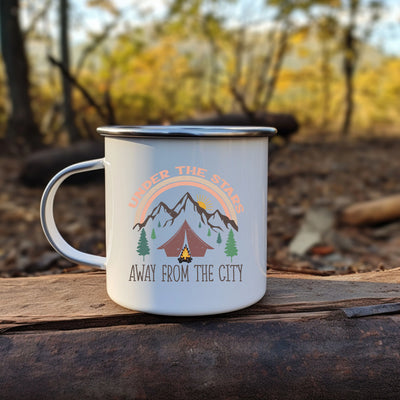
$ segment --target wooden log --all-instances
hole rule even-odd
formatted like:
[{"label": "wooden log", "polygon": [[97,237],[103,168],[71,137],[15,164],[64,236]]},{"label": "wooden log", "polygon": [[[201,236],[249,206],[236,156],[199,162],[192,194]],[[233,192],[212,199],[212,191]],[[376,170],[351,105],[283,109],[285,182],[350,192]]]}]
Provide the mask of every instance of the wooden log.
[{"label": "wooden log", "polygon": [[381,199],[357,203],[349,206],[342,211],[340,219],[343,223],[354,226],[371,225],[392,221],[400,218],[400,195],[395,195],[387,197]]},{"label": "wooden log", "polygon": [[97,273],[31,278],[0,279],[0,330],[0,353],[3,367],[0,371],[0,398],[9,399],[31,398],[50,399],[147,399],[308,399],[313,398],[336,399],[398,399],[400,395],[398,373],[400,366],[400,314],[348,319],[340,309],[344,307],[400,301],[400,291],[398,285],[400,275],[397,270],[394,276],[388,271],[379,273],[381,283],[371,282],[372,274],[367,281],[334,281],[330,278],[292,279],[291,275],[274,273],[268,280],[268,293],[258,304],[245,310],[213,317],[183,318],[157,317],[127,310],[111,302],[105,294],[105,273]]},{"label": "wooden log", "polygon": [[184,125],[202,125],[221,126],[225,125],[238,126],[270,126],[275,127],[278,131],[278,135],[288,141],[292,135],[293,135],[299,130],[299,124],[296,118],[293,114],[281,113],[257,113],[252,116],[250,116],[238,113],[227,113],[229,114],[218,115],[214,115],[207,117],[190,119],[178,121],[177,124]]},{"label": "wooden log", "polygon": [[[64,168],[72,164],[91,159],[100,158],[104,156],[104,145],[102,142],[88,141],[82,141],[73,144],[66,148],[49,148],[33,153],[25,159],[20,172],[20,179],[23,184],[33,187],[44,187],[54,175]],[[104,171],[91,171],[81,175],[81,174],[68,178],[66,182],[78,184],[86,183],[92,181],[104,181]]]},{"label": "wooden log", "polygon": [[[61,325],[81,326],[91,320],[91,327],[95,324],[103,325],[102,319],[107,319],[106,323],[120,319],[132,323],[141,323],[145,321],[159,321],[170,320],[130,310],[119,306],[108,297],[106,291],[105,272],[100,272],[21,278],[0,278],[0,330],[9,331],[13,328],[27,330],[36,329],[35,324],[43,327],[49,324],[53,326]],[[348,281],[340,277],[316,277],[311,275],[268,272],[267,283],[267,292],[262,300],[250,308],[230,314],[235,317],[246,315],[262,315],[272,318],[277,314],[333,311],[347,307],[393,302],[400,297],[400,269],[375,273],[353,274],[345,277]],[[363,276],[369,277],[367,282],[354,281],[358,276],[361,280]],[[332,283],[332,279],[343,279]]]},{"label": "wooden log", "polygon": [[300,314],[296,320],[284,321],[204,319],[168,323],[115,326],[93,329],[19,333],[0,337],[2,361],[0,396],[5,399],[105,399],[267,399],[398,399],[400,395],[400,383],[398,378],[400,346],[398,339],[400,334],[400,317],[349,320],[331,317],[303,320]]}]

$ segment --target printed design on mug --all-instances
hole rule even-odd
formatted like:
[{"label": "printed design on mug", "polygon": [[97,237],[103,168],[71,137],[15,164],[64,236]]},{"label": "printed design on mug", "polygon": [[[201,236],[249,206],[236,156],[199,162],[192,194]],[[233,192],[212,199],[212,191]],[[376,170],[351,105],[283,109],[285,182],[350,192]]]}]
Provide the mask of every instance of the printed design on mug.
[{"label": "printed design on mug", "polygon": [[180,166],[170,170],[162,170],[145,181],[135,193],[128,205],[136,209],[133,229],[138,235],[136,251],[144,263],[145,257],[155,252],[161,252],[165,257],[172,258],[181,263],[190,263],[194,260],[200,259],[209,255],[221,254],[232,262],[239,252],[235,236],[239,230],[237,215],[244,211],[239,195],[234,192],[234,188],[218,174],[209,174],[206,169],[186,166]]}]

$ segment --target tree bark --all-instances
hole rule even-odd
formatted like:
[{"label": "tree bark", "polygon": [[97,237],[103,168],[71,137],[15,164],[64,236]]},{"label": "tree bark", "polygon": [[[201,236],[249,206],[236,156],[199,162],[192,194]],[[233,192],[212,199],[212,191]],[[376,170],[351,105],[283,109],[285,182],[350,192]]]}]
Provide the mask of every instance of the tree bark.
[{"label": "tree bark", "polygon": [[244,310],[212,317],[161,317],[125,309],[112,302],[106,295],[106,273],[67,274],[37,277],[3,279],[0,288],[0,351],[3,368],[0,368],[0,399],[80,400],[105,399],[262,399],[305,399],[398,400],[400,391],[399,371],[400,365],[400,318],[398,314],[353,318],[347,316],[354,307],[366,307],[373,312],[378,306],[399,301],[399,271],[395,269],[371,274],[354,274],[329,280],[309,276],[268,272],[268,294],[255,305]]},{"label": "tree bark", "polygon": [[19,0],[1,0],[0,7],[1,48],[6,72],[10,104],[10,111],[8,117],[6,131],[6,139],[14,146],[18,146],[19,152],[25,148],[39,147],[41,140],[39,129],[35,122],[31,105],[29,74],[29,67],[24,45],[23,37],[18,18],[19,10]]}]

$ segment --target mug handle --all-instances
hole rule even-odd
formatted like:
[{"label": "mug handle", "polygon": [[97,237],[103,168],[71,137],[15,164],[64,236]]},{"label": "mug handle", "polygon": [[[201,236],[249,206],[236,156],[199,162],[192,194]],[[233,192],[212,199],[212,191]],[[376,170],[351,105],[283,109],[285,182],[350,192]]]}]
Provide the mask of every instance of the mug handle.
[{"label": "mug handle", "polygon": [[43,193],[40,206],[40,217],[43,230],[46,237],[55,250],[64,257],[73,262],[85,265],[98,267],[102,269],[106,268],[106,258],[104,257],[93,255],[77,250],[68,244],[61,235],[58,230],[54,219],[53,208],[55,195],[62,182],[68,177],[75,174],[83,172],[96,170],[104,168],[105,160],[102,158],[82,162],[68,166],[56,174],[49,182]]}]

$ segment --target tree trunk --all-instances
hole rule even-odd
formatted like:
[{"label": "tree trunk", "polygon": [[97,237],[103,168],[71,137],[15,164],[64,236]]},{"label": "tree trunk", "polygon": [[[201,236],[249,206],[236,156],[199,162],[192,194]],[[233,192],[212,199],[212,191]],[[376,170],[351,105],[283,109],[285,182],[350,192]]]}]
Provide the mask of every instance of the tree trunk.
[{"label": "tree trunk", "polygon": [[266,78],[268,77],[272,60],[272,57],[275,51],[276,43],[274,39],[275,29],[270,29],[266,38],[265,43],[270,47],[266,51],[261,63],[259,70],[256,76],[255,88],[253,96],[253,103],[255,106],[255,110],[259,110],[261,109],[260,105],[262,100],[262,96],[266,82]]},{"label": "tree trunk", "polygon": [[353,45],[354,39],[352,33],[350,29],[346,32],[345,45],[346,43],[345,52],[343,63],[343,69],[345,81],[345,107],[343,124],[342,129],[342,135],[345,137],[349,135],[353,113],[354,107],[354,99],[353,101],[354,91],[353,80],[355,65],[355,54],[354,43]]},{"label": "tree trunk", "polygon": [[343,70],[345,82],[345,105],[344,118],[342,128],[342,136],[345,137],[349,136],[354,107],[354,75],[357,57],[356,39],[354,35],[355,25],[355,19],[359,5],[359,0],[351,0],[350,5],[348,26],[345,28],[343,46],[344,57],[343,60]]},{"label": "tree trunk", "polygon": [[329,114],[331,102],[331,77],[330,68],[331,62],[330,51],[328,47],[329,45],[326,40],[322,40],[321,55],[321,70],[322,102],[322,113],[321,124],[320,128],[326,132],[330,119]]},{"label": "tree trunk", "polygon": [[273,64],[270,67],[270,75],[266,85],[264,97],[257,111],[261,112],[269,110],[268,109],[271,101],[276,87],[276,83],[278,79],[286,52],[288,44],[288,40],[289,34],[288,34],[290,22],[289,19],[284,21],[282,33],[280,35]]},{"label": "tree trunk", "polygon": [[217,91],[218,87],[219,75],[219,69],[218,65],[219,59],[219,47],[213,34],[208,27],[207,22],[203,26],[204,33],[208,40],[210,48],[209,72],[208,91],[208,97],[210,105],[214,108],[218,115],[223,115],[223,110],[218,103],[216,96]]},{"label": "tree trunk", "polygon": [[[70,141],[74,142],[80,139],[80,134],[75,122],[75,114],[73,108],[71,84],[68,78],[61,72],[63,92],[64,121],[65,127],[67,130]],[[68,31],[69,27],[68,10],[68,0],[60,0],[59,10],[60,14],[60,41],[61,59],[61,63],[65,71],[69,72],[70,65],[69,54],[69,42]]]},{"label": "tree trunk", "polygon": [[39,146],[41,139],[39,129],[35,122],[31,105],[29,74],[29,67],[26,55],[22,33],[20,28],[18,16],[19,12],[19,0],[1,0],[0,7],[1,48],[5,67],[10,103],[10,111],[8,116],[6,132],[6,139],[14,146],[18,146],[19,152],[25,147],[31,148]]}]

